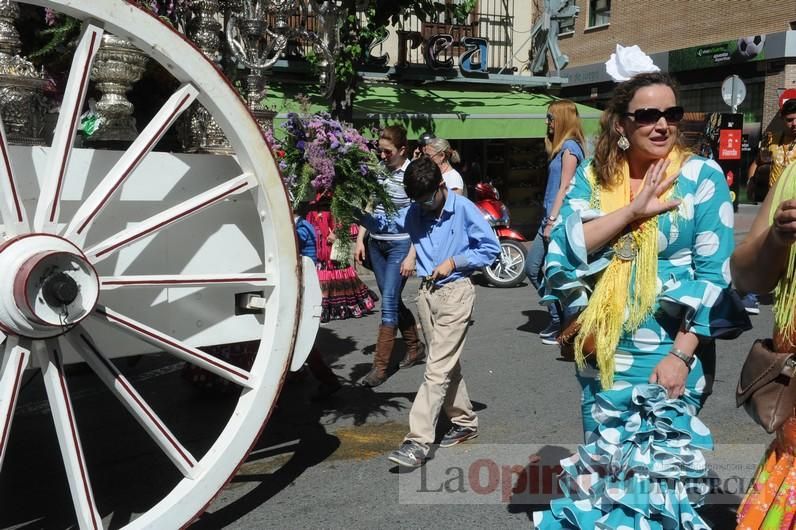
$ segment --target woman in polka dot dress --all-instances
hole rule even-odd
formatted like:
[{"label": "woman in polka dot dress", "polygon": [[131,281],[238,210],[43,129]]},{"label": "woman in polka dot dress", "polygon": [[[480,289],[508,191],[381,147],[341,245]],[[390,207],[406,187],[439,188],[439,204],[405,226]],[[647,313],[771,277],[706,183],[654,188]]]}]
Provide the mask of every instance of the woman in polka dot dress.
[{"label": "woman in polka dot dress", "polygon": [[677,104],[674,82],[665,74],[644,72],[619,84],[603,117],[594,159],[580,165],[566,197],[560,219],[554,228],[546,260],[543,303],[559,302],[580,328],[575,345],[585,442],[574,455],[562,461],[561,483],[566,497],[552,501],[550,510],[533,514],[536,528],[709,528],[695,510],[707,490],[705,461],[701,450],[713,448],[709,429],[696,416],[709,393],[712,379],[701,351],[712,351],[712,338],[732,338],[749,327],[748,319],[729,289],[729,258],[733,249],[733,210],[724,176],[716,163],[689,153],[680,145],[678,125],[684,111]]},{"label": "woman in polka dot dress", "polygon": [[[782,173],[775,186],[767,195],[747,236],[734,252],[731,266],[733,280],[738,288],[750,292],[765,293],[773,291],[775,295],[774,313],[775,327],[772,340],[763,342],[760,346],[779,352],[796,353],[796,248],[793,244],[796,239],[796,164],[791,164]],[[796,427],[796,417],[792,416],[778,430],[775,438],[765,454],[751,486],[737,512],[738,530],[778,529],[796,529]],[[760,263],[766,263],[765,274],[761,274]]]}]

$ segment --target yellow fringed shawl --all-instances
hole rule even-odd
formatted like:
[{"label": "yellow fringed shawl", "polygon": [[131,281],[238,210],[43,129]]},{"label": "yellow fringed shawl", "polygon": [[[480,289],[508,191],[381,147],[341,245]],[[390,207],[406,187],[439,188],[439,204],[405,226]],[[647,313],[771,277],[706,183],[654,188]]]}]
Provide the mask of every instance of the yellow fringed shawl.
[{"label": "yellow fringed shawl", "polygon": [[[774,314],[775,328],[782,336],[787,337],[789,341],[793,340],[796,324],[793,319],[796,314],[796,245],[792,245],[789,250],[786,272],[779,281],[775,290],[775,301],[773,309]],[[775,212],[780,203],[785,200],[796,199],[796,164],[789,164],[781,175],[772,191],[773,195],[769,215],[769,225],[773,225]]]},{"label": "yellow fringed shawl", "polygon": [[[580,370],[585,366],[583,347],[586,338],[593,336],[602,389],[612,388],[615,367],[614,356],[622,331],[634,332],[652,312],[657,294],[658,217],[655,216],[632,226],[632,230],[619,236],[614,243],[614,255],[596,283],[585,310],[577,317],[580,328],[574,346],[576,362]],[[617,185],[609,187],[599,183],[591,164],[586,170],[598,208],[605,214],[618,210],[631,202],[629,166],[624,162],[622,169],[622,177]],[[667,178],[680,171],[685,154],[677,149],[668,154]],[[631,259],[621,259],[619,253],[632,246],[636,256]],[[663,200],[668,199],[674,190],[674,185],[664,193]]]}]

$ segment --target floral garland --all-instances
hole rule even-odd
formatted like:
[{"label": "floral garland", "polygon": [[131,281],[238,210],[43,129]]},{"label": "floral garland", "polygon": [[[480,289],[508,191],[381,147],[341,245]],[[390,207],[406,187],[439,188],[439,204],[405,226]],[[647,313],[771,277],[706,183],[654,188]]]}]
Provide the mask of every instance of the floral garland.
[{"label": "floral garland", "polygon": [[330,211],[336,223],[335,235],[340,246],[340,255],[350,256],[351,238],[349,226],[356,223],[362,211],[374,201],[383,205],[388,214],[396,212],[394,206],[381,182],[386,176],[386,172],[377,155],[377,147],[352,126],[331,118],[328,112],[312,115],[290,113],[282,126],[285,136],[284,140],[277,140],[269,129],[266,134],[279,165],[284,183],[290,194],[294,209],[303,202],[311,201],[318,203],[328,200]]}]

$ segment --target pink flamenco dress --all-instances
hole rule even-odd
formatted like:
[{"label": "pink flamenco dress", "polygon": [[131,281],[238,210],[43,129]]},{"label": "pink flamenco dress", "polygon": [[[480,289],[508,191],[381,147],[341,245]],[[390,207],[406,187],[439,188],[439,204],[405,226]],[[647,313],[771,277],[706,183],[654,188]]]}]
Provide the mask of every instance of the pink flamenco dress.
[{"label": "pink flamenco dress", "polygon": [[[327,241],[335,226],[330,211],[319,210],[309,212],[305,218],[316,228],[316,247],[319,279],[323,296],[321,321],[340,320],[351,318],[359,318],[373,311],[377,298],[375,294],[362,282],[353,266],[343,264],[333,258],[332,245]],[[357,225],[351,225],[351,236],[357,235]]]}]

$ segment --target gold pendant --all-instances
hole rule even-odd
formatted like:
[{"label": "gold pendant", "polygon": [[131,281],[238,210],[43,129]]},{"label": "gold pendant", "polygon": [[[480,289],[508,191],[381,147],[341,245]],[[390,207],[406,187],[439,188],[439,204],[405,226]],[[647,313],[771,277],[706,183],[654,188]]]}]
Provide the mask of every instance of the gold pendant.
[{"label": "gold pendant", "polygon": [[630,261],[634,260],[638,253],[638,246],[632,233],[626,233],[619,238],[613,247],[618,258],[623,261]]}]

